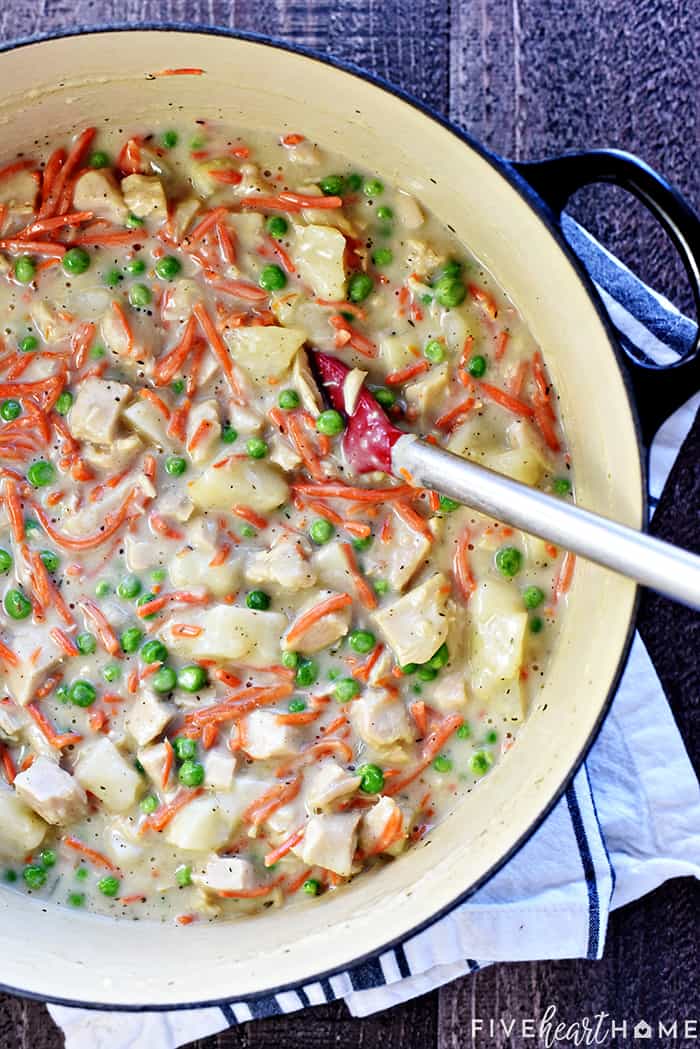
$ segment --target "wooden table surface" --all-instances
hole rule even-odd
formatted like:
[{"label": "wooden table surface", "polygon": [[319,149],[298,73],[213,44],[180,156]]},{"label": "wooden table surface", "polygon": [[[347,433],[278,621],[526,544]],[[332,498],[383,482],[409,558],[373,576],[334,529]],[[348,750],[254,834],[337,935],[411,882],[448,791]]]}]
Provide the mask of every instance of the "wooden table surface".
[{"label": "wooden table surface", "polygon": [[[166,0],[122,0],[117,6],[102,0],[13,0],[0,11],[0,39],[117,20],[136,25],[146,21],[212,24],[268,33],[353,61],[422,98],[505,156],[534,159],[568,149],[609,145],[635,151],[658,168],[700,209],[700,10],[698,0],[336,0]],[[687,880],[670,883],[612,916],[604,960],[500,965],[365,1021],[352,1020],[339,1002],[284,1018],[253,1023],[192,1045],[199,1049],[326,1049],[337,1044],[345,1049],[449,1049],[533,1046],[535,1040],[501,1033],[470,1036],[470,1018],[539,1018],[551,1002],[561,1017],[572,1021],[604,1010],[618,1019],[681,1020],[698,1016],[700,892],[696,883]],[[700,617],[647,594],[642,603],[639,626],[657,667],[696,770],[700,753]],[[584,191],[573,207],[574,215],[648,280],[686,309],[691,302],[682,271],[665,237],[628,196],[608,188]],[[700,424],[696,420],[654,519],[653,532],[700,551],[697,509],[700,504]],[[42,1005],[0,995],[0,1049],[58,1049],[63,1040]],[[693,1049],[696,1039],[647,1043]]]}]

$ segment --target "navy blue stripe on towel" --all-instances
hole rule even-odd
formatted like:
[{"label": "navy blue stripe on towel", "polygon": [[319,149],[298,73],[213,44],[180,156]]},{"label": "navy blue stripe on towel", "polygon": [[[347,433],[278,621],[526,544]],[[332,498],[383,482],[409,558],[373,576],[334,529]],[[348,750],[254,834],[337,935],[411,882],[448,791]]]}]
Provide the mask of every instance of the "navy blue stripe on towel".
[{"label": "navy blue stripe on towel", "polygon": [[595,869],[575,789],[573,782],[566,791],[566,799],[581,860],[587,887],[589,908],[589,923],[587,957],[591,959],[597,958],[600,932],[600,904]]}]

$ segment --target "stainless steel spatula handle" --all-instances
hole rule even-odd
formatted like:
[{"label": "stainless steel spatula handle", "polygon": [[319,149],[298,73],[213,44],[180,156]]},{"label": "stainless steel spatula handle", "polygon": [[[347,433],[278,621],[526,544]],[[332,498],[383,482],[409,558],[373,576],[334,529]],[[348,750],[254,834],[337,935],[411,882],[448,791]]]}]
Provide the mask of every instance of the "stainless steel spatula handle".
[{"label": "stainless steel spatula handle", "polygon": [[397,474],[408,471],[414,482],[436,490],[495,519],[539,536],[592,561],[618,572],[694,609],[700,609],[700,557],[667,543],[529,487],[418,439],[411,434],[400,438],[392,447],[392,463]]}]

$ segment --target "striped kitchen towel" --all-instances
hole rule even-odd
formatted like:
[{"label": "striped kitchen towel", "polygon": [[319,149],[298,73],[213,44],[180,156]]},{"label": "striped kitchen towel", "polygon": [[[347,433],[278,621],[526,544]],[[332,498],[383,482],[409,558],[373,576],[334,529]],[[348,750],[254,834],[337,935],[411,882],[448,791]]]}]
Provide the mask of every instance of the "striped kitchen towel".
[{"label": "striped kitchen towel", "polygon": [[[522,849],[474,895],[436,923],[399,946],[355,968],[287,992],[248,1002],[236,1001],[197,1010],[127,1014],[49,1006],[52,1016],[65,1032],[67,1049],[172,1049],[246,1020],[276,1015],[341,998],[354,1016],[364,1016],[407,1000],[493,962],[602,956],[609,912],[645,894],[669,879],[684,875],[700,877],[700,790],[650,657],[637,634],[611,710],[586,761],[556,807]],[[585,264],[605,304],[622,343],[661,365],[673,361],[691,345],[696,327],[661,296],[652,291],[570,219],[564,218],[564,234]],[[649,481],[651,507],[655,507],[676,456],[699,408],[699,392],[660,429],[651,448]]]}]

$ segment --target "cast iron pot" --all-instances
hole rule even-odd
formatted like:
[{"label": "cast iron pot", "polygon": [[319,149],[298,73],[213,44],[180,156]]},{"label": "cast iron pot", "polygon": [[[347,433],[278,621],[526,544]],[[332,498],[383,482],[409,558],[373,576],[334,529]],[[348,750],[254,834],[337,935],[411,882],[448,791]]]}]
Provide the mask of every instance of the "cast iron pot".
[{"label": "cast iron pot", "polygon": [[[148,126],[150,119],[209,118],[271,132],[299,131],[419,196],[486,264],[515,301],[544,353],[557,389],[576,472],[578,497],[584,505],[639,529],[645,522],[644,460],[639,431],[615,340],[593,287],[562,238],[556,219],[571,192],[582,184],[604,180],[624,185],[643,199],[671,233],[683,257],[698,300],[699,221],[672,189],[643,163],[624,154],[602,151],[521,166],[508,164],[412,100],[360,72],[266,40],[203,30],[118,29],[19,43],[0,55],[2,159],[11,158],[47,133],[61,137],[87,125],[116,120],[125,129]],[[543,689],[516,745],[502,763],[420,844],[386,867],[322,898],[230,924],[195,923],[189,927],[104,919],[0,890],[0,919],[3,935],[0,981],[11,992],[67,1003],[128,1009],[194,1006],[259,995],[304,984],[366,958],[424,926],[468,896],[521,846],[561,795],[594,738],[609,705],[631,640],[636,601],[634,584],[583,561],[577,568],[561,638]],[[697,358],[671,377],[654,373],[655,402],[666,414],[680,395],[688,396],[698,376]],[[204,75],[153,78],[154,71],[200,66]]]}]

